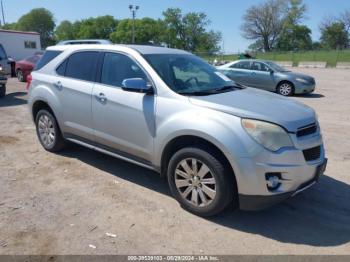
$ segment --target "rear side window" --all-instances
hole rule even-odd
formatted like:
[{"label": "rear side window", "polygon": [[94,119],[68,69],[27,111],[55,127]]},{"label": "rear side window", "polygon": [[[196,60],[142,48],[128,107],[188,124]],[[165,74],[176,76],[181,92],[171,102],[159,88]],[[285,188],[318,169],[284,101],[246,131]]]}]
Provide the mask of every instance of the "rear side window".
[{"label": "rear side window", "polygon": [[65,76],[81,80],[89,81],[93,81],[95,77],[96,67],[97,62],[99,54],[99,52],[91,51],[84,51],[86,52],[81,52],[73,54],[69,57],[67,63],[65,71]]},{"label": "rear side window", "polygon": [[250,61],[242,61],[237,63],[236,63],[231,66],[231,68],[245,69],[250,70]]},{"label": "rear side window", "polygon": [[42,68],[55,58],[60,54],[63,53],[60,51],[46,51],[42,57],[36,65],[36,66],[34,70],[40,70]]}]

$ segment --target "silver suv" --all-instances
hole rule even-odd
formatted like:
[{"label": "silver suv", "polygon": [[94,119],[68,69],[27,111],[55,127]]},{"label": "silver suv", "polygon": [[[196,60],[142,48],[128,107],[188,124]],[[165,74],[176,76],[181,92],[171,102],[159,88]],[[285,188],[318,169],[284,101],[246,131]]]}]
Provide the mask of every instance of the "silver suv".
[{"label": "silver suv", "polygon": [[301,103],[264,91],[244,87],[232,81],[201,59],[185,51],[151,46],[99,45],[67,46],[49,47],[33,74],[29,92],[29,108],[36,125],[38,138],[44,148],[51,152],[58,152],[70,141],[156,171],[167,177],[171,192],[184,208],[198,215],[209,216],[219,213],[231,204],[246,210],[257,210],[265,208],[297,194],[315,183],[326,167],[326,161],[320,128],[314,111]]}]

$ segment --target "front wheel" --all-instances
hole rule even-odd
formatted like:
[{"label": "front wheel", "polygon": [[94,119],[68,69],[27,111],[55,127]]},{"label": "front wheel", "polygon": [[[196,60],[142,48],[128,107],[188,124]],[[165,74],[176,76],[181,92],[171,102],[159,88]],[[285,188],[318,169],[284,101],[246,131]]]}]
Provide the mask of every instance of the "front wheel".
[{"label": "front wheel", "polygon": [[36,129],[38,138],[41,144],[45,150],[52,152],[57,152],[61,150],[66,146],[66,142],[62,135],[57,122],[54,116],[48,110],[44,109],[38,112],[36,116]]},{"label": "front wheel", "polygon": [[229,204],[233,202],[237,192],[233,173],[224,163],[223,161],[216,157],[213,151],[196,147],[189,147],[180,150],[174,154],[169,163],[168,170],[168,182],[173,195],[181,205],[185,209],[194,214],[205,217],[216,215],[225,209]]},{"label": "front wheel", "polygon": [[277,93],[284,96],[289,96],[293,95],[294,89],[293,85],[291,83],[287,82],[282,82],[282,83],[278,85],[277,89]]},{"label": "front wheel", "polygon": [[5,96],[6,94],[6,85],[0,85],[0,98]]}]

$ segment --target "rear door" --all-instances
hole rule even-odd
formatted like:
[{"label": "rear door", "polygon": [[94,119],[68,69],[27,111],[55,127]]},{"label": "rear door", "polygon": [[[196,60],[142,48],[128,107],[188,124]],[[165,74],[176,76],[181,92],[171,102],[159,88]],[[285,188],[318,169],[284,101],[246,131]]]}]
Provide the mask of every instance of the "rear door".
[{"label": "rear door", "polygon": [[149,95],[141,93],[129,92],[122,90],[122,84],[123,80],[131,78],[142,78],[149,83],[149,78],[139,64],[133,59],[127,55],[120,53],[114,53],[107,52],[104,56],[101,71],[100,82],[94,86],[92,102],[93,122],[96,138],[96,144],[99,146],[117,154],[148,164],[151,162],[153,151],[153,140],[155,133],[155,121],[154,117],[155,107],[155,95]]},{"label": "rear door", "polygon": [[0,74],[10,74],[11,72],[11,66],[10,66],[6,52],[2,45],[0,43],[0,65],[2,68],[2,72],[0,72]]},{"label": "rear door", "polygon": [[92,115],[91,111],[92,93],[95,79],[97,63],[100,53],[97,51],[80,51],[70,55],[68,58],[59,65],[56,71],[58,75],[53,81],[53,89],[60,101],[62,109],[62,119],[61,127],[66,138],[76,138],[90,143],[94,138],[94,133],[92,127]]}]

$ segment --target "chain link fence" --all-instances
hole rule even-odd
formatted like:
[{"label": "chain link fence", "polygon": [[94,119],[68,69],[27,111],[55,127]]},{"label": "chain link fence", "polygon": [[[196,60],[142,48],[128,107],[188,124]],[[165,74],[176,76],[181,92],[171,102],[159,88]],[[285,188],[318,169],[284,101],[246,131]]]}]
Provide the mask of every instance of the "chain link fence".
[{"label": "chain link fence", "polygon": [[[264,52],[250,53],[248,54],[254,58],[275,61],[290,61],[294,64],[292,65],[297,67],[300,62],[326,62],[328,67],[336,67],[338,62],[343,63],[345,62],[350,63],[350,49],[345,50],[320,50],[314,51],[280,52]],[[244,58],[243,54],[217,54],[199,53],[195,54],[199,56],[211,63],[215,63],[219,64]]]}]

